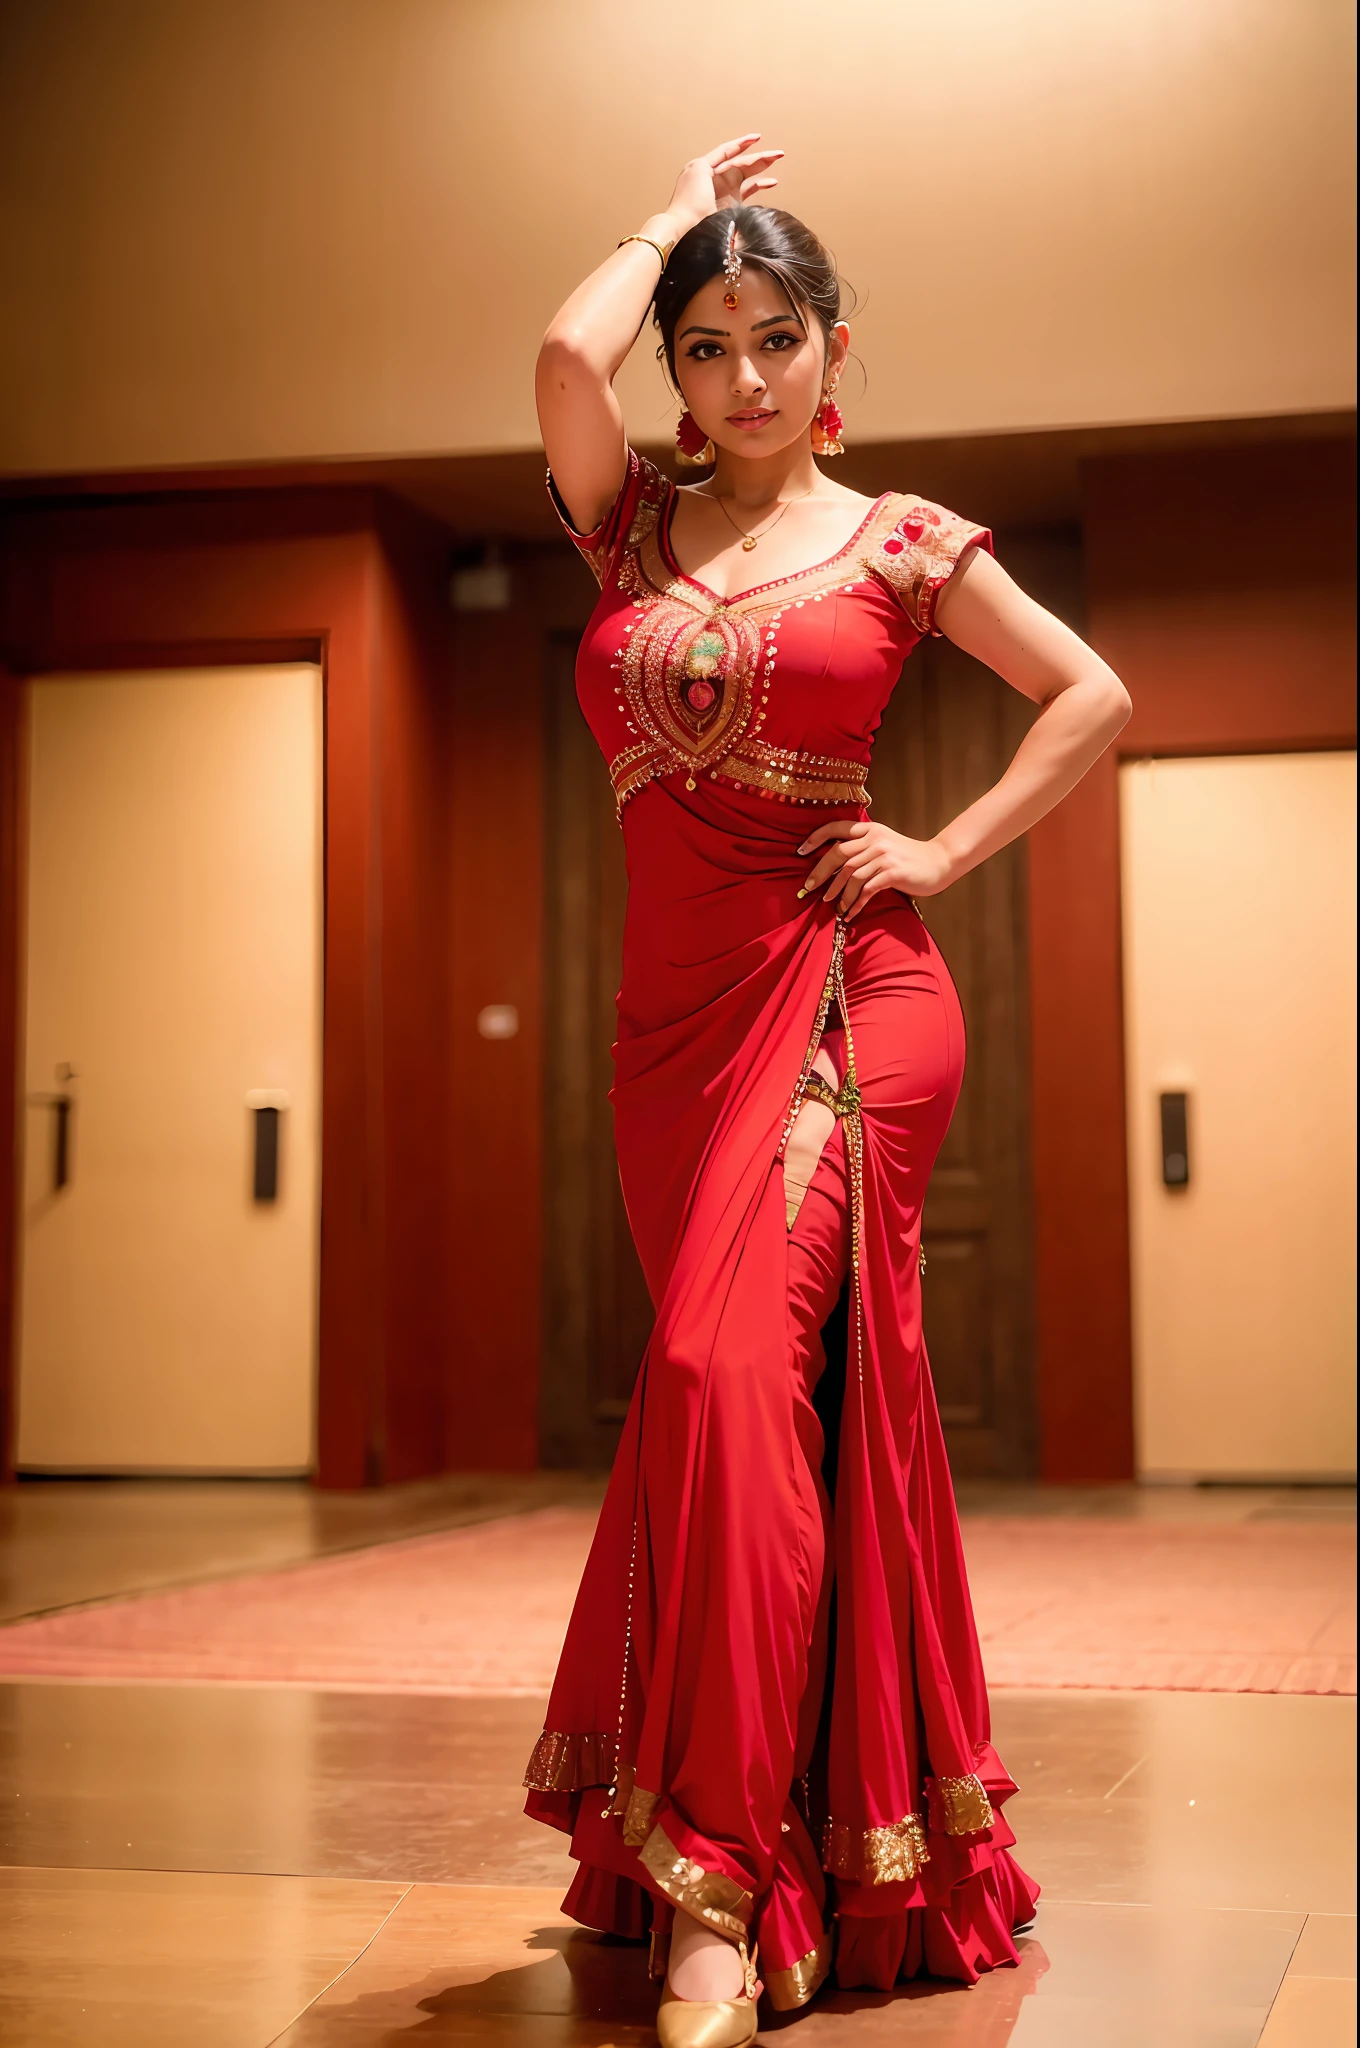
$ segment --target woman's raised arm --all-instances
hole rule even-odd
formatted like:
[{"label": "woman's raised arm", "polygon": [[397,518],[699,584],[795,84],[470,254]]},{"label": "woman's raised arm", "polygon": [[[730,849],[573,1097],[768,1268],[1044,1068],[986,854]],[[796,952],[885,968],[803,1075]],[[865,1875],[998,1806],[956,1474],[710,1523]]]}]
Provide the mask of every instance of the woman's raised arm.
[{"label": "woman's raised arm", "polygon": [[766,173],[784,152],[759,148],[759,135],[749,134],[729,141],[684,165],[667,208],[644,221],[634,237],[621,244],[569,297],[548,327],[536,366],[536,398],[542,436],[554,482],[574,525],[582,533],[592,532],[616,498],[623,479],[626,454],[622,415],[612,381],[636,340],[652,300],[666,252],[689,228],[723,205],[749,199],[778,182]]}]

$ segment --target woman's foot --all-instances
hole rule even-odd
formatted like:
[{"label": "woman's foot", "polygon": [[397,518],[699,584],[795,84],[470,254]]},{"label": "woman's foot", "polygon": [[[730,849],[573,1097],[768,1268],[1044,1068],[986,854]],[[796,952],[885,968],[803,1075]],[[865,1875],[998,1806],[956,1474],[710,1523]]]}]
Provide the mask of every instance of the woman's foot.
[{"label": "woman's foot", "polygon": [[734,2000],[744,1995],[744,1970],[738,1948],[682,1909],[677,1911],[672,1929],[667,1981],[675,1997],[688,2001]]}]

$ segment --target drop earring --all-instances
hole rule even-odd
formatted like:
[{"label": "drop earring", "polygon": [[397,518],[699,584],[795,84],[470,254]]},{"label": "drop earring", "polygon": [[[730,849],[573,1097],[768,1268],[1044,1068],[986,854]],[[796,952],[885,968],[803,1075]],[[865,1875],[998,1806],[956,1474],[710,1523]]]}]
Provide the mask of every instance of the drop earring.
[{"label": "drop earring", "polygon": [[676,428],[676,446],[679,459],[688,464],[699,466],[711,464],[715,458],[715,450],[712,442],[704,433],[689,411],[685,409],[681,412]]},{"label": "drop earring", "polygon": [[811,433],[814,452],[829,458],[844,454],[844,447],[840,437],[843,430],[843,419],[834,397],[835,388],[834,384],[824,396],[821,404],[812,421]]}]

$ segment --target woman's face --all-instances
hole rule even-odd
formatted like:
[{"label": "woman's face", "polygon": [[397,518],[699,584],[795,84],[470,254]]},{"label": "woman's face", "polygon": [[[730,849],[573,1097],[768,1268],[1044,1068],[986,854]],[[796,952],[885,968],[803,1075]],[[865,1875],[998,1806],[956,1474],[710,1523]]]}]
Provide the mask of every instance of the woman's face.
[{"label": "woman's face", "polygon": [[725,281],[720,275],[703,287],[687,305],[676,326],[674,347],[676,378],[687,409],[715,445],[739,457],[769,456],[806,437],[825,390],[841,369],[848,347],[848,328],[838,323],[827,345],[819,321],[794,306],[776,281],[752,265],[743,270],[735,310],[724,305]]}]

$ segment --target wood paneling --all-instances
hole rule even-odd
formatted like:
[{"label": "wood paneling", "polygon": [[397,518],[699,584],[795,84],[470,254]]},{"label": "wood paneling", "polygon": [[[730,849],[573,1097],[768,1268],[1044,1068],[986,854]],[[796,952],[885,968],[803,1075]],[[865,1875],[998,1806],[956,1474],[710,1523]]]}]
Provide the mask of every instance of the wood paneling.
[{"label": "wood paneling", "polygon": [[[940,896],[922,902],[922,912],[956,983],[966,1019],[967,1061],[961,1096],[930,1185],[922,1224],[927,1269],[922,1287],[926,1340],[953,1469],[960,1475],[1028,1474],[1036,1465],[1025,983],[1027,976],[1024,847],[1011,846]],[[1001,775],[1032,715],[1030,705],[946,640],[929,641],[913,654],[891,700],[876,742],[871,784],[874,818],[912,836],[929,837]]]},{"label": "wood paneling", "polygon": [[575,637],[555,634],[548,642],[545,921],[546,1000],[544,1165],[545,1277],[540,1446],[544,1464],[592,1467],[610,1463],[654,1316],[633,1242],[619,1184],[609,1098],[627,887],[623,847],[607,770],[575,699]]},{"label": "wood paneling", "polygon": [[[449,924],[453,974],[448,1055],[451,1078],[444,1142],[451,1165],[452,1224],[442,1255],[453,1349],[444,1456],[449,1469],[525,1469],[536,1465],[541,1329],[541,1266],[543,938],[542,634],[523,605],[508,613],[460,614],[456,629],[448,816],[451,839]],[[519,1015],[518,1035],[493,1041],[478,1035],[477,1013],[491,1004],[513,1004]]]},{"label": "wood paneling", "polygon": [[1043,1477],[1054,1480],[1115,1480],[1133,1477],[1132,1379],[1123,1073],[1117,765],[1113,752],[1101,758],[1076,790],[1030,833],[1031,1004],[1034,1141],[1036,1318]]},{"label": "wood paneling", "polygon": [[17,1139],[21,1082],[18,1069],[21,989],[19,909],[22,886],[23,803],[20,767],[24,696],[21,681],[0,662],[0,1485],[13,1479],[14,1433],[13,1395],[17,1366],[16,1283],[18,1260],[17,1231],[18,1174]]}]

